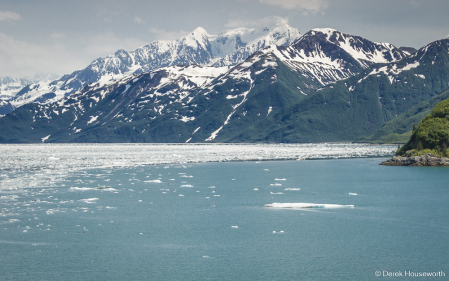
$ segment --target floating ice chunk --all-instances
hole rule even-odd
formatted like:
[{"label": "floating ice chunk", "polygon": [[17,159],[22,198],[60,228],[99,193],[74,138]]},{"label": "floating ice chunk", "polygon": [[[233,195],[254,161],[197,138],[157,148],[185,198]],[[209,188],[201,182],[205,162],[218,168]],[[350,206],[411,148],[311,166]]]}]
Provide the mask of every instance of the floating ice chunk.
[{"label": "floating ice chunk", "polygon": [[218,197],[221,195],[214,195],[212,196]]},{"label": "floating ice chunk", "polygon": [[145,181],[143,182],[152,183],[162,183],[161,180],[157,179],[158,180],[151,180]]},{"label": "floating ice chunk", "polygon": [[179,194],[179,196],[183,197],[184,195],[183,194]]},{"label": "floating ice chunk", "polygon": [[89,198],[87,199],[81,199],[77,201],[79,201],[87,203],[96,203],[94,202],[100,199],[98,198]]},{"label": "floating ice chunk", "polygon": [[11,223],[15,222],[19,222],[21,220],[17,219],[9,219],[10,224]]},{"label": "floating ice chunk", "polygon": [[274,203],[270,204],[266,204],[263,206],[267,207],[280,208],[330,208],[328,209],[335,208],[354,208],[354,205],[349,205],[329,204],[324,204],[304,203]]},{"label": "floating ice chunk", "polygon": [[273,180],[278,181],[284,181],[287,179],[283,178],[279,179],[280,178],[276,178]]},{"label": "floating ice chunk", "polygon": [[296,191],[300,190],[300,188],[286,188],[283,190],[287,190]]},{"label": "floating ice chunk", "polygon": [[355,193],[350,193],[352,192],[348,193],[348,195],[352,195],[355,196],[359,194]]},{"label": "floating ice chunk", "polygon": [[230,226],[233,228],[238,228],[238,226]]},{"label": "floating ice chunk", "polygon": [[[116,191],[116,189],[112,188],[109,186],[99,186],[95,187],[96,190],[100,190],[111,191]],[[135,184],[133,183],[132,183],[130,184]]]},{"label": "floating ice chunk", "polygon": [[193,185],[185,184],[183,185],[179,186],[181,187],[195,187]]},{"label": "floating ice chunk", "polygon": [[13,194],[13,195],[4,196],[0,196],[0,199],[5,200],[17,201],[17,198],[19,198],[19,196]]},{"label": "floating ice chunk", "polygon": [[276,231],[272,231],[272,233],[276,233]]},{"label": "floating ice chunk", "polygon": [[275,192],[270,192],[270,194],[280,195],[285,193],[280,192],[274,193]]},{"label": "floating ice chunk", "polygon": [[81,191],[94,190],[94,188],[83,187],[79,188],[81,187],[72,187],[68,190],[71,191]]},{"label": "floating ice chunk", "polygon": [[255,190],[256,190],[256,191],[260,189],[256,188],[252,189]]},{"label": "floating ice chunk", "polygon": [[270,184],[270,186],[282,186],[282,184],[278,183],[274,183],[276,184]]},{"label": "floating ice chunk", "polygon": [[41,138],[42,142],[44,142],[52,135],[48,135],[48,136]]}]

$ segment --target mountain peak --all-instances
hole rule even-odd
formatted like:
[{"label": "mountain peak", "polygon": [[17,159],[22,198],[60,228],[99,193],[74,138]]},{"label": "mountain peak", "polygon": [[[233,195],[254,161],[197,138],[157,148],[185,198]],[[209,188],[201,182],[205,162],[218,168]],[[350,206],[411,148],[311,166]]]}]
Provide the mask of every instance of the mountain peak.
[{"label": "mountain peak", "polygon": [[207,36],[208,35],[207,31],[203,28],[202,27],[198,27],[193,31],[192,31],[191,35],[197,36],[198,35],[203,35]]},{"label": "mountain peak", "polygon": [[331,34],[335,32],[339,32],[338,30],[330,28],[315,28],[310,31],[325,33],[323,34]]},{"label": "mountain peak", "polygon": [[209,36],[207,32],[204,28],[198,26],[195,30],[180,40],[182,41],[188,46],[192,47],[193,49],[197,49],[198,46],[200,46],[204,49],[207,49],[206,45],[207,45],[209,40]]}]

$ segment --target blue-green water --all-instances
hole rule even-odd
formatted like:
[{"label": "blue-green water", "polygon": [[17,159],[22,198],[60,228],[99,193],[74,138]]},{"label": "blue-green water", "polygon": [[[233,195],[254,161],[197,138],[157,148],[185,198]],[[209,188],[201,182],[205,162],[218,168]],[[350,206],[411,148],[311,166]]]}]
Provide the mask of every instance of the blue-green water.
[{"label": "blue-green water", "polygon": [[[16,198],[10,193],[2,193],[0,224],[0,280],[372,280],[388,278],[375,276],[375,272],[444,272],[448,277],[431,277],[440,281],[449,278],[449,168],[431,167],[387,167],[377,165],[384,159],[378,158],[363,159],[213,163],[90,170],[67,179],[60,187],[27,189]],[[305,209],[299,210],[266,208],[263,204],[274,203],[320,203],[354,205],[354,209]],[[413,277],[414,280],[430,280],[425,278]],[[94,189],[99,186],[112,188]]]}]

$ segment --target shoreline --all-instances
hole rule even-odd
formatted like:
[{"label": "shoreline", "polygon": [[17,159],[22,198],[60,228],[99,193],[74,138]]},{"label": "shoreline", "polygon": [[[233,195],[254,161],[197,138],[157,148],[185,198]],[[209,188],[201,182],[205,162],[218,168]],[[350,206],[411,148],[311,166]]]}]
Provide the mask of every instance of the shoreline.
[{"label": "shoreline", "polygon": [[383,161],[380,165],[389,166],[433,166],[431,167],[438,166],[449,166],[449,158],[436,156],[431,154],[432,153],[427,153],[427,154],[419,156],[408,157],[398,156],[394,156],[387,161]]}]

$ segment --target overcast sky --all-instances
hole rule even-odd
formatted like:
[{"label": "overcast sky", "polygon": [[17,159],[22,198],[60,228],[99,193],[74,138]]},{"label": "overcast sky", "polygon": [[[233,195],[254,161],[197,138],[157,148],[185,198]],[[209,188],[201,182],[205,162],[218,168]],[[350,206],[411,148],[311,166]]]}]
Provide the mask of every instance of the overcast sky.
[{"label": "overcast sky", "polygon": [[44,72],[50,72],[63,75],[85,67],[96,58],[105,56],[119,49],[130,51],[156,40],[175,40],[201,26],[210,34],[217,34],[224,30],[237,27],[258,27],[269,26],[280,20],[285,20],[293,27],[297,28],[302,34],[313,28],[322,27],[330,27],[342,32],[360,36],[376,42],[389,42],[398,47],[407,46],[419,48],[428,43],[443,38],[449,34],[449,4],[447,0],[250,0],[228,0],[224,1],[204,0],[72,0],[0,0],[0,76],[22,77]]}]

